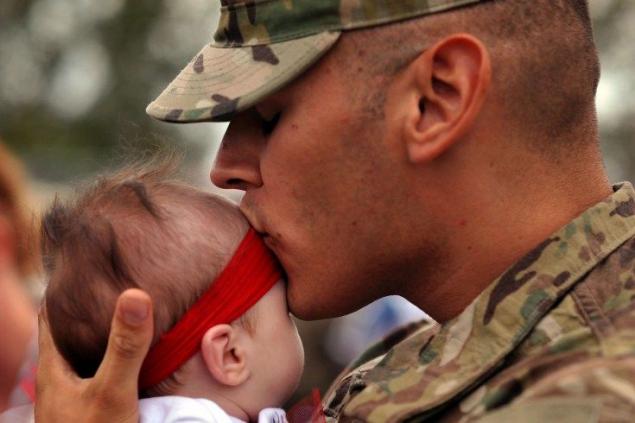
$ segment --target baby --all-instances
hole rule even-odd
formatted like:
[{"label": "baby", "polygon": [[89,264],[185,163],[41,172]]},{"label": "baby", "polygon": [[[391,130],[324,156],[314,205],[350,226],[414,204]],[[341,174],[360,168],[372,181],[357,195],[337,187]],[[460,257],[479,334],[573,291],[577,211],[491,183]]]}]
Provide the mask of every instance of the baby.
[{"label": "baby", "polygon": [[103,358],[108,338],[111,319],[117,297],[126,288],[141,288],[152,297],[154,306],[154,339],[139,377],[141,422],[193,421],[197,422],[284,421],[284,412],[278,409],[296,389],[303,367],[303,348],[286,304],[285,287],[276,261],[236,207],[225,200],[170,179],[170,170],[165,166],[125,171],[115,176],[101,179],[71,204],[55,203],[43,218],[43,247],[45,267],[49,280],[45,298],[46,315],[54,341],[59,351],[81,377],[93,377]]}]

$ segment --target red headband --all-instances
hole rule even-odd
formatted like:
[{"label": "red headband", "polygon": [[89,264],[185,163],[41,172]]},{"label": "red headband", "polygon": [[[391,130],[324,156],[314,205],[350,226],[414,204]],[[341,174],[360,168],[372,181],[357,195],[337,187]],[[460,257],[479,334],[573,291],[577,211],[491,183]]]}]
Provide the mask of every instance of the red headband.
[{"label": "red headband", "polygon": [[139,385],[142,390],[153,386],[162,381],[176,371],[199,350],[201,340],[207,330],[218,324],[228,324],[240,317],[266,294],[281,277],[281,273],[278,263],[255,231],[250,229],[228,264],[208,289],[172,328],[160,337],[159,341],[151,348],[142,366],[139,381]]}]

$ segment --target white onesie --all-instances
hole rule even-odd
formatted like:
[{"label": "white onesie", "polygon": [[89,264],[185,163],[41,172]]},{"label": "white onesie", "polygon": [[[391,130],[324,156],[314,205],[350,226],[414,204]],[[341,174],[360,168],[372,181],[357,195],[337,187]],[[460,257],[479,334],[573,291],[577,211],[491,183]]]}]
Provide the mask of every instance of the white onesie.
[{"label": "white onesie", "polygon": [[[243,421],[230,416],[215,403],[206,399],[196,399],[178,396],[164,396],[144,399],[140,400],[140,423],[244,423]],[[29,405],[9,410],[5,413],[0,414],[0,423],[33,423],[33,406]],[[258,423],[287,423],[286,416],[284,410],[276,408],[265,408],[259,414]]]},{"label": "white onesie", "polygon": [[[214,402],[206,399],[196,399],[187,397],[175,396],[160,396],[140,400],[140,423],[245,423],[241,420],[230,416]],[[258,423],[287,423],[285,411],[284,410],[276,408],[266,408],[259,412]]]}]

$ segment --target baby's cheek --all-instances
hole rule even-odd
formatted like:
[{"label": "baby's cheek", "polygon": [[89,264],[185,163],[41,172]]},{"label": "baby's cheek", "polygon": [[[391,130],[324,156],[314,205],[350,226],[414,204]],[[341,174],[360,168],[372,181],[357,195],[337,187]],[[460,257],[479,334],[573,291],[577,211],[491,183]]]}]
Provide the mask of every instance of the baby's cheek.
[{"label": "baby's cheek", "polygon": [[295,362],[294,360],[295,368],[295,380],[294,387],[295,385],[294,391],[296,387],[297,388],[304,370],[304,351],[300,336],[296,330],[293,342],[295,346]]},{"label": "baby's cheek", "polygon": [[304,351],[302,343],[294,324],[292,322],[284,336],[280,338],[280,352],[287,360],[280,360],[284,367],[278,375],[284,378],[284,383],[285,389],[283,394],[285,398],[283,402],[285,402],[290,398],[297,388],[301,379],[304,367]]}]

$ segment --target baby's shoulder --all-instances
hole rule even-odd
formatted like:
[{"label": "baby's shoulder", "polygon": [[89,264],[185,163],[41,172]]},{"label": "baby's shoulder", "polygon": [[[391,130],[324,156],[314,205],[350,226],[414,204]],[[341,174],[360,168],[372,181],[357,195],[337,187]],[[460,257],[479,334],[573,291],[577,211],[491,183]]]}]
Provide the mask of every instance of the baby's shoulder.
[{"label": "baby's shoulder", "polygon": [[215,403],[206,399],[177,396],[163,396],[150,398],[140,400],[139,410],[140,414],[140,423],[232,423],[230,416]]}]

